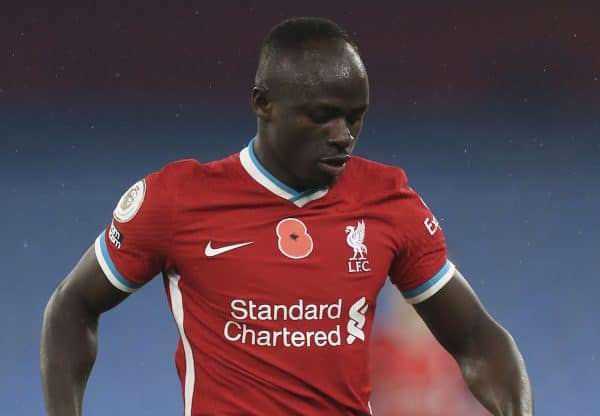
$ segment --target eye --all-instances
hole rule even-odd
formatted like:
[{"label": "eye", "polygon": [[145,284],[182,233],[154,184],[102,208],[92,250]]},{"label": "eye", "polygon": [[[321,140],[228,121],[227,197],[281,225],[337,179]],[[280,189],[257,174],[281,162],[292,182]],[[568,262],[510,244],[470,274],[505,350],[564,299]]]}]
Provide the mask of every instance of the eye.
[{"label": "eye", "polygon": [[353,125],[360,121],[361,120],[361,116],[349,116],[347,119],[348,123],[352,125]]},{"label": "eye", "polygon": [[319,124],[323,124],[328,122],[335,118],[335,115],[330,112],[327,112],[320,111],[316,112],[313,112],[309,114],[310,119],[314,122]]},{"label": "eye", "polygon": [[364,110],[359,110],[361,111],[355,111],[349,114],[346,119],[349,124],[353,125],[362,120],[364,114]]}]

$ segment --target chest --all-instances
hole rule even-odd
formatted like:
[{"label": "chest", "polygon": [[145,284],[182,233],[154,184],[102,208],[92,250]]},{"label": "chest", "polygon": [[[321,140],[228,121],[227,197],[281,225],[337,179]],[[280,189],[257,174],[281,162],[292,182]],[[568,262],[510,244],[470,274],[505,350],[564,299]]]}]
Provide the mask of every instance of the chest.
[{"label": "chest", "polygon": [[360,295],[374,300],[385,281],[394,253],[393,236],[387,228],[385,220],[373,209],[367,208],[346,212],[324,209],[292,209],[277,207],[232,206],[215,212],[191,212],[180,224],[174,237],[173,264],[190,289],[209,300],[244,297],[264,301],[274,297],[286,303],[302,299],[318,302],[327,302],[333,298]]}]

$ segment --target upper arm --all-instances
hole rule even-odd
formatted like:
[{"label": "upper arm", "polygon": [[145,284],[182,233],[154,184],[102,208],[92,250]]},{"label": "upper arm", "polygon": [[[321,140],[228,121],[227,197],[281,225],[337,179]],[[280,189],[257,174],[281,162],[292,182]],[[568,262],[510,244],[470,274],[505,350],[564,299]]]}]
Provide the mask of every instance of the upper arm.
[{"label": "upper arm", "polygon": [[54,299],[81,301],[87,310],[100,313],[113,307],[154,277],[168,268],[168,251],[172,231],[174,200],[172,189],[174,181],[189,174],[196,164],[183,161],[168,165],[160,171],[152,173],[129,188],[117,203],[112,220],[84,255],[76,266],[55,292]]},{"label": "upper arm", "polygon": [[104,272],[101,268],[96,257],[94,246],[91,246],[83,255],[78,263],[59,286],[54,293],[51,301],[58,301],[63,304],[74,304],[84,309],[93,315],[98,315],[114,307],[128,297],[129,293],[123,291],[116,288],[107,278]]},{"label": "upper arm", "polygon": [[447,256],[447,249],[443,230],[432,212],[427,205],[413,189],[408,186],[406,176],[399,181],[397,195],[399,203],[395,220],[398,249],[389,271],[390,278],[408,302],[412,304],[438,340],[454,356],[464,353],[467,348],[474,345],[473,341],[492,330],[502,329],[488,314],[467,282]]},{"label": "upper arm", "polygon": [[394,236],[397,249],[389,270],[390,279],[398,288],[406,300],[412,304],[421,302],[438,292],[453,276],[455,269],[454,265],[448,260],[446,243],[443,230],[433,213],[417,193],[405,184],[395,193],[399,202],[393,212]]},{"label": "upper arm", "polygon": [[455,357],[461,356],[478,344],[479,337],[488,332],[502,329],[491,317],[485,309],[472,289],[460,272],[456,270],[453,276],[444,287],[435,294],[424,301],[414,305],[416,310],[433,334],[443,347]]}]

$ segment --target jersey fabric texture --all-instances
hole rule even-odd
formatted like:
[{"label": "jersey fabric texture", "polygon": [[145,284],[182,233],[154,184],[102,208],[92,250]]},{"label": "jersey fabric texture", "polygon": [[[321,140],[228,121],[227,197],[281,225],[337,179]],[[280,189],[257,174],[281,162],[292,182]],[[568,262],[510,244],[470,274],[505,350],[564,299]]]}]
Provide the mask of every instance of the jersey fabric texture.
[{"label": "jersey fabric texture", "polygon": [[298,193],[275,178],[258,162],[251,145],[225,159],[204,164],[191,160],[177,161],[146,177],[127,191],[115,209],[112,221],[96,240],[95,251],[99,263],[111,283],[122,291],[133,292],[161,272],[167,295],[180,335],[175,361],[182,386],[185,416],[233,414],[258,415],[371,415],[368,346],[378,295],[388,275],[409,303],[421,302],[436,293],[454,274],[454,265],[448,260],[443,234],[437,221],[420,197],[410,188],[403,170],[357,157],[351,159],[335,185]]}]

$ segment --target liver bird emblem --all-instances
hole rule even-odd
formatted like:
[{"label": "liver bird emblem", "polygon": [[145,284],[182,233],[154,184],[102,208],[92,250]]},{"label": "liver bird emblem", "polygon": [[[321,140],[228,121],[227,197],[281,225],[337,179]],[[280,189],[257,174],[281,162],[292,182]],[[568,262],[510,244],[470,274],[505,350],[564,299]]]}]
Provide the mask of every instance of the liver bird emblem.
[{"label": "liver bird emblem", "polygon": [[367,248],[364,243],[365,233],[365,225],[364,220],[359,220],[356,227],[350,225],[346,226],[345,231],[347,235],[346,240],[347,244],[354,250],[353,255],[349,260],[364,260],[367,252]]}]

